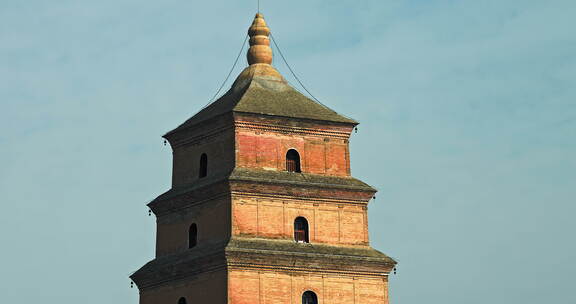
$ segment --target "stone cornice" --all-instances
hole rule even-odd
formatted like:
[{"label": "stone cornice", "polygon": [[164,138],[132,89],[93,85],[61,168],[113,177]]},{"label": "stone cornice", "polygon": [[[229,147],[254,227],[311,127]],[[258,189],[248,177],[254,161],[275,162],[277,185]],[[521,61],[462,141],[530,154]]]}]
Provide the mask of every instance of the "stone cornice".
[{"label": "stone cornice", "polygon": [[251,269],[259,271],[289,272],[294,273],[335,274],[343,276],[356,276],[386,278],[397,262],[369,247],[348,248],[343,246],[329,246],[318,244],[292,244],[291,242],[246,238],[244,239],[232,239],[227,243],[209,244],[202,248],[194,249],[167,256],[160,257],[151,261],[130,276],[142,291],[203,274],[222,270],[243,269]]},{"label": "stone cornice", "polygon": [[182,254],[174,255],[170,257],[157,259],[153,260],[134,273],[130,277],[137,285],[140,290],[150,289],[156,287],[202,274],[226,269],[225,255],[223,249],[219,251],[192,259],[179,260],[174,258],[184,255]]},{"label": "stone cornice", "polygon": [[[161,195],[150,203],[148,205],[156,215],[161,216],[172,211],[188,208],[192,205],[203,204],[215,199],[233,195],[250,195],[264,197],[272,197],[280,199],[297,199],[323,201],[336,203],[361,204],[366,205],[372,197],[376,190],[358,180],[346,177],[331,177],[315,175],[296,175],[279,172],[273,173],[256,170],[247,170],[238,168],[231,173],[224,175],[211,177],[201,182],[184,187],[172,189]],[[260,176],[258,172],[264,174]],[[302,177],[302,180],[296,179]]]},{"label": "stone cornice", "polygon": [[344,204],[350,204],[366,206],[368,202],[362,199],[343,199],[329,198],[318,196],[301,196],[285,195],[274,193],[266,193],[262,192],[258,193],[237,191],[231,191],[232,198],[236,197],[243,197],[267,199],[278,200],[294,200],[294,199],[313,202],[314,203],[321,203]]},{"label": "stone cornice", "polygon": [[334,268],[315,268],[305,267],[285,266],[271,265],[252,263],[228,262],[228,269],[236,269],[240,270],[249,269],[259,271],[289,272],[293,273],[308,274],[314,273],[315,274],[336,274],[342,276],[348,276],[379,277],[388,277],[389,272],[361,271],[347,271],[342,269]]},{"label": "stone cornice", "polygon": [[[235,180],[231,182],[231,192],[247,195],[248,194],[289,198],[294,198],[310,200],[322,200],[346,202],[360,204],[367,204],[372,197],[376,190],[357,189],[342,187],[337,187],[329,185],[295,185],[288,182],[280,181],[239,181]],[[263,185],[258,189],[254,189],[249,185]],[[340,195],[334,195],[336,191]],[[306,191],[302,190],[309,189]]]},{"label": "stone cornice", "polygon": [[228,187],[228,183],[223,179],[199,188],[192,188],[189,190],[180,190],[183,192],[176,194],[169,194],[171,190],[164,194],[169,196],[165,198],[159,197],[148,204],[157,217],[161,217],[173,212],[205,204],[217,200],[229,197],[231,194]]},{"label": "stone cornice", "polygon": [[198,135],[189,137],[184,137],[171,141],[171,144],[173,148],[189,145],[195,145],[201,143],[201,142],[210,140],[217,137],[223,133],[230,130],[234,128],[231,124],[226,126],[222,126],[217,128],[210,129],[208,132]]},{"label": "stone cornice", "polygon": [[227,265],[242,268],[249,268],[262,270],[283,271],[314,273],[325,273],[350,275],[386,276],[393,268],[395,264],[387,262],[382,259],[359,257],[309,253],[303,254],[298,252],[266,251],[246,249],[227,250]]},{"label": "stone cornice", "polygon": [[243,121],[235,121],[235,127],[239,129],[245,129],[268,132],[272,132],[286,134],[296,134],[316,136],[326,138],[324,137],[336,138],[344,140],[348,140],[350,133],[343,131],[334,131],[324,130],[317,128],[307,128],[266,123],[259,123]]}]

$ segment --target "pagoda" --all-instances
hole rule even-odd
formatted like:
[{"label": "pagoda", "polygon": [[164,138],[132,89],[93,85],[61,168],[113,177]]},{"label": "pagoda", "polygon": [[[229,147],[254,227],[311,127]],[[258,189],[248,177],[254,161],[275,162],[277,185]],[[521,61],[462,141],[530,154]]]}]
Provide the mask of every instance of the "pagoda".
[{"label": "pagoda", "polygon": [[156,257],[130,276],[140,290],[140,304],[225,304],[287,304],[388,303],[388,276],[397,262],[373,248],[369,244],[367,205],[376,192],[374,188],[350,175],[349,137],[358,123],[305,96],[292,87],[272,65],[272,51],[269,38],[270,32],[262,14],[258,13],[249,29],[248,67],[244,69],[224,95],[164,136],[173,149],[172,188],[148,204],[157,218]]}]

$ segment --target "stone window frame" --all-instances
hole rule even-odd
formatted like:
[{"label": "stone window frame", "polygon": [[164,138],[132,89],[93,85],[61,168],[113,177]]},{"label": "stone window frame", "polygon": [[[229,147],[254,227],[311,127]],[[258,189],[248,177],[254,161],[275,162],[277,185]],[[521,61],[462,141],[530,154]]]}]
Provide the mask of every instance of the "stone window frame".
[{"label": "stone window frame", "polygon": [[208,157],[206,153],[202,153],[200,157],[199,166],[199,178],[203,178],[207,176],[208,174]]},{"label": "stone window frame", "polygon": [[188,249],[191,249],[197,246],[198,244],[198,226],[196,223],[192,223],[189,227],[188,234]]},{"label": "stone window frame", "polygon": [[[314,291],[310,290],[307,290],[302,293],[302,304],[318,304],[318,297],[316,293]],[[310,297],[305,297],[308,295]]]},{"label": "stone window frame", "polygon": [[299,216],[294,219],[294,239],[296,243],[310,243],[309,222],[306,218],[302,216]]},{"label": "stone window frame", "polygon": [[292,148],[293,149],[289,149],[286,153],[286,171],[291,172],[297,173],[301,173],[302,172],[301,167],[301,158],[300,154],[297,150]]}]

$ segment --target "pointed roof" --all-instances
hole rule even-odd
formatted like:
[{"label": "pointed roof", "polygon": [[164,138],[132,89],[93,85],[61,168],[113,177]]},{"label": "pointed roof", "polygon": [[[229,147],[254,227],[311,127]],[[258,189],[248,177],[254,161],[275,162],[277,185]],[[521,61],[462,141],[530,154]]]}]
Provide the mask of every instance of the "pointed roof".
[{"label": "pointed roof", "polygon": [[359,124],[354,120],[346,117],[307,97],[292,87],[272,65],[272,51],[269,38],[270,33],[262,14],[258,13],[248,31],[250,38],[250,47],[247,53],[247,58],[250,65],[240,73],[230,89],[221,97],[166,135],[182,130],[214,117],[231,112],[256,114],[323,121],[341,123],[354,125]]}]

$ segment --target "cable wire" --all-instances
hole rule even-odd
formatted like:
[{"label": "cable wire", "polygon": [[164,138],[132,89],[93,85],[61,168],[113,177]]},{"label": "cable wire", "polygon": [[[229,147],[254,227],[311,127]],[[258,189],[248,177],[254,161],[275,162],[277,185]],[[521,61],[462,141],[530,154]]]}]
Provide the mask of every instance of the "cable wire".
[{"label": "cable wire", "polygon": [[225,79],[217,91],[207,104],[203,107],[200,110],[204,109],[214,102],[214,101],[225,85],[229,79],[237,64],[239,59],[241,56],[243,52],[245,46],[248,39],[248,35],[247,35],[244,40],[241,48],[235,60],[233,65]]},{"label": "cable wire", "polygon": [[327,109],[337,114],[348,118],[351,119],[351,118],[342,114],[338,113],[322,103],[311,93],[297,76],[287,61],[273,35],[270,32],[270,38],[271,36],[273,42],[281,57],[284,62],[293,76],[304,90],[318,103],[323,106]]},{"label": "cable wire", "polygon": [[306,92],[315,100],[319,103],[322,104],[318,99],[314,97],[314,95],[310,93],[308,89],[304,86],[300,79],[297,77],[295,73],[291,67],[288,63],[286,59],[276,41],[276,40],[272,34],[271,32],[270,37],[271,37],[274,44],[284,62],[287,66],[289,70],[293,76]]}]

